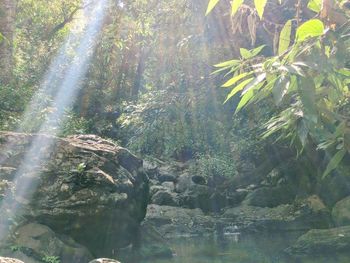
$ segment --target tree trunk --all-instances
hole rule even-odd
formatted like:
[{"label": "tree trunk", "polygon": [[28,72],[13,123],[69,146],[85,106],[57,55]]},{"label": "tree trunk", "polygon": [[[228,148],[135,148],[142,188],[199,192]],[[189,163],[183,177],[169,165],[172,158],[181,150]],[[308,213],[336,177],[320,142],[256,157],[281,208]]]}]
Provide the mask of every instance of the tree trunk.
[{"label": "tree trunk", "polygon": [[12,78],[13,60],[13,40],[15,28],[16,10],[16,0],[0,0],[0,33],[2,34],[3,38],[0,44],[0,83],[4,84],[8,84]]}]

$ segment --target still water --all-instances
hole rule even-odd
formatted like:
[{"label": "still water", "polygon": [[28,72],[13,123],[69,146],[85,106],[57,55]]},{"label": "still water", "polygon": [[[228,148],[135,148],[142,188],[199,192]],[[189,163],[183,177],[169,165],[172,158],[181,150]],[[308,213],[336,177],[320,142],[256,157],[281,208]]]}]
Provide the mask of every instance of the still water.
[{"label": "still water", "polygon": [[301,233],[277,234],[266,234],[245,235],[233,234],[220,237],[182,238],[176,239],[169,241],[169,245],[173,250],[175,256],[171,259],[162,259],[138,260],[139,263],[317,263],[350,263],[350,256],[329,256],[313,255],[309,258],[292,258],[287,256],[283,251],[297,240]]}]

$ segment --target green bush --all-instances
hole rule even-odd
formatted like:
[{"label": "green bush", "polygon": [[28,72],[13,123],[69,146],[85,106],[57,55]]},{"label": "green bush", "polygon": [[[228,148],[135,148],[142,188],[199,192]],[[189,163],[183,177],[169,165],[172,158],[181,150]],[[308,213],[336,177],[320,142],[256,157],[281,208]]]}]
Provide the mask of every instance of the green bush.
[{"label": "green bush", "polygon": [[237,173],[237,168],[233,157],[226,155],[218,155],[202,154],[197,156],[195,162],[190,169],[191,173],[201,175],[205,177],[234,177]]}]

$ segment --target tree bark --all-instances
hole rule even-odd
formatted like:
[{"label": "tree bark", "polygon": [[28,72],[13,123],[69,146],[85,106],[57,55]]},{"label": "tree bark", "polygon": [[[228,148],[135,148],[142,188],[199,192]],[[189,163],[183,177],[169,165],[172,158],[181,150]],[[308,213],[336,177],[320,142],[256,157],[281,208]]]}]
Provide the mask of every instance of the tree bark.
[{"label": "tree bark", "polygon": [[4,84],[8,84],[12,78],[13,62],[13,41],[15,28],[16,12],[16,0],[0,0],[0,33],[2,34],[3,38],[0,44],[0,83]]}]

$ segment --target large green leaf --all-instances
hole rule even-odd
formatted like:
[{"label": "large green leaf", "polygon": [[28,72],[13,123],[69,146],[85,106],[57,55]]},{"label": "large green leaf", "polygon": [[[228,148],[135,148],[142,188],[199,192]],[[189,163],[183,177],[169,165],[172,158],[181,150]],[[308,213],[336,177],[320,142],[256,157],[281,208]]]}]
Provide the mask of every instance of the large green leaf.
[{"label": "large green leaf", "polygon": [[264,12],[267,2],[267,0],[254,0],[255,7],[260,18],[261,19],[262,19]]},{"label": "large green leaf", "polygon": [[279,45],[278,54],[281,55],[289,48],[291,41],[292,22],[291,20],[288,20],[282,29],[280,35],[279,41]]},{"label": "large green leaf", "polygon": [[247,76],[252,74],[254,72],[246,72],[241,74],[240,74],[236,76],[235,76],[229,80],[224,84],[223,83],[222,87],[229,87],[235,84],[240,80],[246,77]]},{"label": "large green leaf", "polygon": [[210,0],[208,4],[207,11],[206,10],[206,15],[208,15],[218,3],[220,0]]},{"label": "large green leaf", "polygon": [[296,34],[296,40],[297,42],[301,42],[311,37],[315,37],[320,36],[324,34],[325,29],[324,25],[322,21],[318,19],[311,19],[304,23],[297,29]]},{"label": "large green leaf", "polygon": [[239,8],[240,8],[244,1],[245,0],[233,0],[232,3],[232,8],[231,15],[234,16],[237,12]]},{"label": "large green leaf", "polygon": [[230,60],[228,61],[222,62],[218,64],[217,64],[213,66],[218,68],[225,67],[234,66],[240,63],[240,60]]},{"label": "large green leaf", "polygon": [[328,164],[326,169],[324,173],[323,174],[323,178],[330,174],[330,172],[337,168],[337,167],[343,159],[346,153],[347,153],[346,149],[341,149],[343,150],[338,151],[332,158]]},{"label": "large green leaf", "polygon": [[241,55],[243,59],[249,59],[254,57],[260,53],[265,47],[267,45],[262,45],[258,47],[251,50],[248,50],[244,48],[240,48],[240,55]]},{"label": "large green leaf", "polygon": [[250,83],[254,78],[250,78],[246,80],[241,82],[241,83],[234,87],[230,93],[228,95],[224,103],[225,103],[236,94],[240,91],[244,89],[244,87]]},{"label": "large green leaf", "polygon": [[316,103],[316,94],[314,81],[312,79],[301,77],[302,78],[298,78],[298,84],[299,92],[302,104],[303,104],[304,118],[314,123],[316,123],[318,118],[318,113]]},{"label": "large green leaf", "polygon": [[307,7],[311,10],[317,13],[319,13],[321,11],[322,7],[322,0],[310,0]]},{"label": "large green leaf", "polygon": [[279,105],[282,101],[284,97],[287,93],[290,86],[290,79],[284,76],[282,76],[278,78],[273,87],[272,92],[276,105]]},{"label": "large green leaf", "polygon": [[252,99],[254,95],[254,89],[250,89],[247,93],[245,93],[243,97],[241,99],[235,111],[235,113],[237,113]]}]

